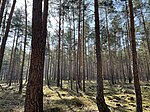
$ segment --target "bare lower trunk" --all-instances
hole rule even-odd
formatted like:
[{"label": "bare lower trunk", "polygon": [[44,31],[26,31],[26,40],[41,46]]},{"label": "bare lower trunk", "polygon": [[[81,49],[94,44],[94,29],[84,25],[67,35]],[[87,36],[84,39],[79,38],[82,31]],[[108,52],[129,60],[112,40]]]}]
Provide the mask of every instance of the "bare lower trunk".
[{"label": "bare lower trunk", "polygon": [[98,0],[94,0],[95,12],[95,28],[96,38],[95,36],[96,40],[96,50],[97,66],[97,97],[96,97],[98,109],[100,112],[110,112],[110,111],[106,103],[105,102],[103,90],[103,83],[102,70],[102,66],[101,53],[100,38],[100,34],[99,30],[100,32],[99,23],[99,19],[98,4]]},{"label": "bare lower trunk", "polygon": [[17,33],[16,43],[15,41],[15,46],[12,59],[10,65],[11,63],[10,68],[10,70],[8,76],[9,74],[9,86],[11,86],[12,80],[13,71],[15,67],[14,68],[15,62],[15,60],[17,48],[19,35],[19,30]]},{"label": "bare lower trunk", "polygon": [[83,92],[85,92],[85,62],[84,57],[85,51],[84,53],[85,49],[85,41],[84,43],[85,38],[84,35],[85,31],[84,26],[85,28],[85,24],[84,21],[85,23],[84,18],[85,15],[84,12],[85,14],[84,10],[85,12],[84,6],[85,8],[84,4],[85,6],[84,1],[85,0],[81,1],[83,2],[83,29],[82,33],[83,31],[82,36],[82,50],[81,48],[82,52],[81,50],[82,55],[81,59],[82,57],[82,64],[83,68],[82,66],[83,78]]},{"label": "bare lower trunk", "polygon": [[22,61],[20,74],[19,87],[19,94],[23,93],[22,92],[22,88],[23,84],[22,86],[23,80],[23,72],[25,59],[26,49],[27,33],[27,1],[25,0],[25,31],[24,44],[23,54]]},{"label": "bare lower trunk", "polygon": [[60,51],[61,37],[61,0],[60,0],[60,4],[59,17],[59,33],[58,37],[59,35],[58,39],[59,37],[58,42],[58,57],[57,70],[57,87],[60,87]]},{"label": "bare lower trunk", "polygon": [[[26,90],[25,108],[25,112],[43,112],[43,82],[44,64],[45,51],[46,39],[46,35],[44,31],[48,31],[44,28],[47,28],[47,19],[44,18],[46,17],[43,17],[43,25],[42,22],[42,0],[33,0],[33,8],[32,25],[32,48],[31,59],[29,75],[28,82]],[[47,11],[46,7],[48,6],[48,1],[46,0],[44,0],[44,16],[45,16],[47,17]]]},{"label": "bare lower trunk", "polygon": [[7,84],[8,82],[10,72],[13,59],[14,50],[15,44],[15,42],[16,30],[15,31],[13,43],[13,46],[12,46],[10,59],[9,64],[7,75]]},{"label": "bare lower trunk", "polygon": [[131,34],[131,39],[132,51],[133,65],[134,82],[135,91],[136,95],[136,112],[140,112],[144,111],[142,109],[142,100],[141,91],[139,79],[139,75],[137,62],[137,58],[136,43],[135,33],[134,22],[133,7],[132,0],[128,0],[129,4],[130,14],[130,20]]},{"label": "bare lower trunk", "polygon": [[110,43],[110,38],[108,26],[108,13],[107,15],[108,11],[107,13],[107,8],[105,8],[106,18],[106,25],[107,37],[108,45],[109,59],[109,67],[110,75],[111,83],[114,84],[115,84],[114,77],[114,70],[112,60],[111,46]]},{"label": "bare lower trunk", "polygon": [[81,0],[79,0],[79,11],[78,15],[79,13],[78,24],[78,49],[77,56],[78,70],[78,85],[80,90],[82,90],[81,79],[82,81],[83,71],[82,70],[83,66],[82,63],[83,65],[82,60],[82,56],[81,45],[82,47],[81,38],[81,30],[80,32],[81,27],[80,23],[81,19]]}]

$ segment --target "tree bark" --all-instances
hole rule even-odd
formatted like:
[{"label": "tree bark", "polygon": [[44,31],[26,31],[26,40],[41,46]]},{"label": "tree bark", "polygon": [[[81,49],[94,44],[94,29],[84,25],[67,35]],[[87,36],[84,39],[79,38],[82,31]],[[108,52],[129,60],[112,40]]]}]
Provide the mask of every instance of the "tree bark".
[{"label": "tree bark", "polygon": [[57,87],[60,87],[60,51],[61,37],[61,0],[60,0],[60,4],[59,9],[60,7],[59,14],[59,30],[58,39],[59,37],[58,42],[58,58],[57,71]]},{"label": "tree bark", "polygon": [[[29,75],[26,91],[25,106],[25,112],[43,112],[43,81],[44,67],[45,49],[46,41],[45,30],[48,31],[44,28],[46,28],[48,27],[44,25],[47,25],[47,19],[45,19],[45,15],[47,18],[47,10],[45,10],[46,8],[44,8],[44,12],[43,21],[43,25],[42,22],[42,0],[33,0],[33,6],[32,27],[32,42],[31,44],[32,48],[31,59]],[[47,2],[44,0],[44,6],[45,7],[46,7],[45,5],[47,5]]]},{"label": "tree bark", "polygon": [[10,59],[9,64],[7,75],[7,84],[8,82],[9,76],[11,68],[13,57],[14,52],[15,40],[16,35],[16,31],[15,29],[14,36],[13,45],[11,51]]},{"label": "tree bark", "polygon": [[83,23],[82,36],[82,40],[81,38],[82,42],[81,52],[82,54],[81,56],[82,60],[82,67],[81,71],[82,69],[83,79],[83,92],[85,92],[85,62],[84,57],[85,51],[84,53],[85,49],[84,50],[85,46],[84,48],[85,44],[85,41],[84,43],[85,38],[84,34],[85,32],[85,28],[84,30],[85,24],[85,22],[84,18],[85,14],[85,2],[84,4],[85,1],[84,0],[82,1],[83,3]]},{"label": "tree bark", "polygon": [[131,45],[128,43],[131,43],[131,34],[129,28],[130,26],[129,21],[129,17],[128,13],[129,15],[128,9],[127,0],[125,3],[126,7],[126,11],[127,21],[126,27],[127,31],[127,36],[126,43],[128,55],[128,79],[129,83],[132,83],[133,78],[132,74],[131,63],[131,50],[130,52]]},{"label": "tree bark", "polygon": [[[49,84],[50,80],[49,82],[50,78],[49,74],[51,74],[50,70],[51,72],[50,65],[51,61],[51,57],[50,54],[51,56],[50,49],[49,37],[47,37],[47,42],[48,54],[48,58],[45,63],[46,65],[45,70],[46,68],[45,73],[45,80],[48,87],[50,87],[50,82]],[[51,63],[51,65],[52,65],[52,64]]]},{"label": "tree bark", "polygon": [[6,0],[3,0],[2,3],[0,10],[0,28],[1,26],[2,20],[5,7],[6,3]]},{"label": "tree bark", "polygon": [[77,54],[78,52],[77,56],[78,70],[78,75],[77,73],[78,79],[78,86],[81,91],[82,89],[81,81],[82,79],[83,74],[82,67],[83,69],[82,60],[81,56],[82,58],[81,44],[81,30],[80,32],[81,27],[80,23],[81,19],[81,0],[79,0],[79,11],[78,15],[79,13],[78,22],[78,50]]},{"label": "tree bark", "polygon": [[[5,12],[3,16],[3,20],[2,23],[3,21],[2,26],[1,30],[2,28],[1,32],[1,35],[4,35],[5,31],[6,24],[6,20],[8,13],[8,8],[6,6]],[[1,41],[2,36],[0,39]]]},{"label": "tree bark", "polygon": [[136,112],[142,112],[142,100],[141,91],[139,79],[139,75],[137,62],[137,58],[136,43],[135,31],[134,24],[134,20],[133,7],[132,0],[128,0],[129,4],[130,16],[130,24],[131,30],[130,28],[131,32],[130,31],[131,35],[131,39],[132,51],[133,65],[134,82],[135,91],[136,95]]},{"label": "tree bark", "polygon": [[23,75],[23,71],[25,59],[26,49],[27,33],[27,1],[25,0],[25,32],[24,43],[23,56],[22,61],[20,74],[19,85],[19,94],[23,93],[22,92],[22,87]]},{"label": "tree bark", "polygon": [[75,37],[76,33],[75,18],[75,10],[73,7],[73,31],[74,29],[73,33],[74,31],[73,37],[73,41],[74,45],[73,50],[74,59],[73,68],[73,81],[75,79],[76,82],[75,83],[77,94],[78,92],[78,85],[77,72],[77,62],[76,64],[77,60],[76,45],[76,41]]},{"label": "tree bark", "polygon": [[25,79],[25,85],[27,82],[29,73],[30,63],[30,59],[31,55],[30,57],[31,53],[29,51],[28,57],[28,61],[27,59],[28,64],[27,65],[26,78],[25,77],[26,81]]},{"label": "tree bark", "polygon": [[105,8],[106,16],[106,25],[107,37],[108,45],[109,59],[109,68],[110,72],[111,82],[113,84],[115,84],[114,76],[114,72],[112,60],[111,46],[110,43],[110,38],[108,26],[108,16],[107,7]]},{"label": "tree bark", "polygon": [[10,67],[9,76],[9,86],[11,86],[12,79],[13,71],[15,67],[14,68],[15,62],[15,60],[17,48],[19,36],[19,31],[18,29],[16,41],[15,44],[15,46],[12,59],[10,65],[11,63]]},{"label": "tree bark", "polygon": [[71,91],[73,88],[73,73],[72,66],[73,68],[72,63],[72,28],[71,30],[72,25],[70,16],[68,17],[69,19],[69,27],[70,25],[69,34],[69,76]]},{"label": "tree bark", "polygon": [[46,45],[46,39],[49,41],[47,42],[48,44],[48,54],[49,52],[48,59],[48,67],[47,70],[48,68],[47,73],[48,76],[49,68],[50,56],[50,52],[49,39],[47,39],[48,38],[47,35],[47,25],[48,11],[48,7],[49,3],[48,5],[48,0],[44,0],[44,12],[42,18],[42,29],[43,27],[42,32],[43,37],[45,40],[45,47]]},{"label": "tree bark", "polygon": [[103,88],[103,84],[102,69],[102,64],[101,53],[100,38],[100,34],[99,30],[100,32],[99,23],[99,17],[98,4],[98,0],[94,0],[95,14],[95,30],[96,38],[95,36],[96,42],[96,51],[97,67],[97,95],[96,97],[98,109],[100,112],[110,112],[110,111],[106,103],[105,102]]},{"label": "tree bark", "polygon": [[[60,77],[61,78],[60,85],[61,90],[63,85],[62,82],[62,81],[64,77],[63,75],[67,74],[63,72],[65,71],[65,67],[64,64],[65,66],[65,61],[64,50],[64,13],[62,16],[62,42],[61,46],[62,50],[62,54],[60,55],[62,55],[61,60],[62,58],[61,62],[61,66]],[[64,6],[63,8],[63,13],[64,11]]]}]

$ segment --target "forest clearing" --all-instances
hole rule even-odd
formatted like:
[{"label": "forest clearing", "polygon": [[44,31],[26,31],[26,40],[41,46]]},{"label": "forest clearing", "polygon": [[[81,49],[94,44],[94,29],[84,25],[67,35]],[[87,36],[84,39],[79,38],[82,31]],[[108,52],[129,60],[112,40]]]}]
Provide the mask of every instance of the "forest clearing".
[{"label": "forest clearing", "polygon": [[[44,102],[43,104],[44,108],[44,112],[98,112],[98,108],[97,110],[95,95],[96,97],[96,85],[95,81],[90,81],[86,82],[86,91],[85,93],[81,91],[78,93],[74,90],[69,89],[68,83],[66,80],[63,85],[64,85],[63,89],[61,89],[56,86],[56,82],[50,83],[51,87],[49,88],[45,85],[43,90],[44,94]],[[121,84],[111,85],[107,82],[105,82],[104,85],[104,92],[106,101],[108,105],[111,110],[111,112],[135,112],[136,107],[135,102],[135,96],[133,84]],[[25,91],[25,87],[24,86],[23,91],[22,95],[18,94],[18,85],[14,84],[10,87],[9,87],[3,83],[1,83],[3,90],[0,89],[0,112],[23,112],[24,110]],[[142,81],[141,85],[142,89],[143,103],[143,111],[146,112],[150,112],[150,82],[144,83]]]}]

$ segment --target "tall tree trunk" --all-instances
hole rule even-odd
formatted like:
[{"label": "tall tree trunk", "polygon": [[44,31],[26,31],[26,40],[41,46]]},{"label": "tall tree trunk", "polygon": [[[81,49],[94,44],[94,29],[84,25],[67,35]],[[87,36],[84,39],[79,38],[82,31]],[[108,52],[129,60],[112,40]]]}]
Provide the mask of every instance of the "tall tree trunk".
[{"label": "tall tree trunk", "polygon": [[[61,46],[62,50],[62,55],[61,60],[62,58],[61,62],[61,66],[60,77],[61,79],[60,84],[61,82],[60,87],[62,89],[63,84],[62,83],[64,72],[63,72],[65,68],[64,65],[65,62],[64,57],[65,59],[64,54],[64,15],[63,13],[62,19],[62,42]],[[64,12],[64,6],[63,8],[63,12]]]},{"label": "tall tree trunk", "polygon": [[31,59],[29,75],[28,82],[26,90],[25,108],[25,112],[43,112],[43,80],[44,66],[45,48],[46,43],[46,39],[47,33],[46,35],[47,29],[47,15],[48,1],[46,0],[44,0],[44,10],[43,21],[43,25],[42,22],[42,0],[33,0],[33,6],[32,27],[32,48]]},{"label": "tall tree trunk", "polygon": [[0,72],[1,70],[3,59],[5,48],[6,43],[8,36],[9,31],[11,23],[13,13],[15,8],[16,0],[13,0],[13,2],[9,16],[7,23],[5,34],[2,40],[0,51]]},{"label": "tall tree trunk", "polygon": [[11,63],[10,68],[10,70],[8,76],[9,74],[9,86],[11,86],[13,73],[15,66],[14,68],[15,62],[15,60],[17,48],[18,44],[19,35],[19,31],[18,29],[16,41],[15,44],[15,46],[12,59],[10,65]]},{"label": "tall tree trunk", "polygon": [[23,93],[22,92],[22,87],[23,75],[23,71],[25,59],[26,48],[27,34],[27,1],[25,0],[25,32],[24,43],[23,56],[22,61],[20,74],[19,85],[19,94]]},{"label": "tall tree trunk", "polygon": [[64,71],[63,73],[65,67],[64,66],[65,61],[64,63],[65,59],[64,61],[64,54],[63,43],[63,39],[64,37],[62,35],[62,47],[61,45],[62,49],[62,53],[61,51],[62,55],[61,53],[62,56],[61,57],[62,61],[61,59],[61,64],[60,77],[60,87],[62,90],[63,83],[62,85],[63,77],[64,73],[63,75]]},{"label": "tall tree trunk", "polygon": [[[8,12],[8,7],[5,8],[5,13],[3,17],[3,22],[2,20],[3,24],[2,22],[2,29],[1,27],[2,31],[1,29],[1,35],[4,35],[6,26],[6,20]],[[0,41],[1,39],[3,37],[0,37]]]},{"label": "tall tree trunk", "polygon": [[136,44],[135,31],[134,24],[134,20],[133,7],[132,0],[128,0],[129,4],[130,16],[130,20],[131,34],[131,39],[132,51],[133,65],[134,82],[135,91],[136,95],[136,112],[142,112],[142,101],[141,90],[140,85],[139,78],[138,74],[139,76],[137,61],[137,57]]},{"label": "tall tree trunk", "polygon": [[[42,31],[42,35],[45,40],[45,48],[46,46],[46,38],[48,40],[47,44],[48,42],[48,55],[49,53],[48,57],[48,61],[47,64],[48,62],[48,67],[45,69],[48,69],[47,72],[47,76],[48,76],[49,68],[50,56],[50,51],[49,40],[47,36],[47,25],[48,11],[48,7],[49,3],[48,5],[48,0],[44,0],[44,12],[42,18],[42,29],[43,27]],[[48,79],[47,81],[49,82]],[[46,80],[46,79],[45,78],[45,80]],[[48,84],[48,86],[49,86],[49,85]]]},{"label": "tall tree trunk", "polygon": [[[57,77],[57,70],[58,69],[57,66],[59,64],[55,63],[55,60],[53,60],[54,70],[53,72],[54,77],[53,76],[54,80],[56,80],[56,77]],[[58,52],[55,53],[55,57],[57,57],[58,56]],[[57,59],[55,58],[55,59]],[[60,83],[60,82],[59,83]]]},{"label": "tall tree trunk", "polygon": [[[125,60],[128,60],[127,59],[127,54],[125,48],[125,39],[123,39],[123,35],[122,34],[123,46],[123,51],[125,56]],[[126,61],[125,62],[127,70],[126,68],[126,74],[129,74],[127,73],[128,69],[128,62]],[[126,81],[125,71],[124,69],[124,75],[123,73],[124,80],[124,84]],[[123,54],[122,52],[121,57],[122,58],[122,54]],[[122,59],[121,59],[121,60],[122,60]]]},{"label": "tall tree trunk", "polygon": [[81,71],[82,69],[83,79],[83,92],[85,92],[85,62],[84,57],[85,51],[84,53],[85,49],[84,48],[85,44],[84,40],[85,40],[84,34],[85,32],[85,28],[84,30],[85,24],[84,18],[85,14],[85,2],[84,4],[85,1],[84,0],[82,1],[83,3],[83,22],[82,35],[82,40],[81,38],[82,42],[81,52],[82,56],[81,54],[82,62],[81,61],[82,65],[82,67]]},{"label": "tall tree trunk", "polygon": [[[73,89],[73,73],[72,66],[73,68],[72,63],[72,28],[71,30],[72,25],[70,15],[69,15],[68,19],[69,17],[69,23],[70,27],[69,32],[69,78],[70,82],[71,90]],[[69,13],[68,12],[68,14],[69,14]]]},{"label": "tall tree trunk", "polygon": [[129,15],[128,11],[129,13],[128,9],[127,0],[125,3],[126,7],[126,11],[127,21],[126,27],[127,31],[126,46],[127,46],[128,58],[128,77],[129,83],[132,83],[133,78],[132,75],[131,62],[131,50],[130,52],[131,45],[128,43],[131,43],[131,34],[129,28],[130,26],[129,21],[129,17],[128,13]]},{"label": "tall tree trunk", "polygon": [[16,31],[15,29],[14,36],[13,45],[11,51],[10,59],[9,64],[7,75],[7,84],[8,82],[9,76],[11,68],[13,57],[14,52],[15,40],[16,35]]},{"label": "tall tree trunk", "polygon": [[0,28],[1,26],[2,20],[5,7],[6,3],[7,0],[3,0],[2,3],[0,10]]},{"label": "tall tree trunk", "polygon": [[97,95],[96,97],[98,109],[100,112],[110,112],[110,111],[106,103],[105,102],[103,88],[103,83],[102,70],[102,66],[101,51],[100,38],[100,34],[99,30],[100,32],[99,23],[99,17],[98,4],[98,0],[94,0],[95,14],[95,30],[96,38],[95,36],[96,42],[96,50],[97,66]]},{"label": "tall tree trunk", "polygon": [[105,8],[106,16],[106,27],[107,35],[108,45],[109,59],[109,68],[110,72],[111,82],[113,84],[115,84],[114,77],[114,72],[112,60],[111,46],[110,43],[110,38],[108,26],[108,14],[107,7]]},{"label": "tall tree trunk", "polygon": [[77,94],[78,92],[78,85],[77,81],[78,83],[77,74],[77,62],[76,64],[77,60],[76,62],[77,58],[76,47],[76,41],[75,37],[76,33],[75,20],[75,10],[73,7],[73,31],[74,29],[73,33],[74,31],[73,37],[73,41],[74,45],[73,49],[74,61],[73,66],[74,64],[73,71],[73,79],[75,79],[76,83],[75,82],[76,88]]},{"label": "tall tree trunk", "polygon": [[[11,73],[15,72],[13,73],[15,74],[11,76],[15,76],[15,80],[13,77],[13,82],[14,82],[18,83],[19,81],[19,77],[21,68],[20,67],[21,60],[22,48],[22,44],[18,50],[17,54],[16,55],[18,56],[17,59],[15,55],[14,60],[15,58],[14,62],[16,60],[18,61],[13,63],[14,65],[13,64],[14,67]],[[17,47],[16,50],[17,52]]]},{"label": "tall tree trunk", "polygon": [[86,70],[87,76],[87,80],[89,80],[89,36],[86,41],[88,41],[88,44],[86,52]]},{"label": "tall tree trunk", "polygon": [[26,76],[25,85],[27,82],[29,73],[30,63],[31,53],[29,51],[28,58],[27,63],[28,61],[27,68]]},{"label": "tall tree trunk", "polygon": [[[52,74],[53,61],[53,55],[52,57],[53,53],[51,52],[50,51],[51,54],[49,58],[50,58],[49,67],[50,65],[49,69],[49,81],[52,80],[53,72]],[[52,64],[50,64],[50,63],[51,63]]]},{"label": "tall tree trunk", "polygon": [[[50,57],[51,53],[50,55],[50,48],[49,37],[47,37],[47,42],[48,54],[48,58],[46,63],[47,67],[44,69],[46,69],[45,72],[46,70],[45,74],[45,78],[47,86],[50,87],[50,82],[49,84],[50,80],[49,82],[50,79],[49,76],[50,78],[49,74],[51,74],[50,69],[51,71],[50,66],[51,58]],[[52,65],[52,64],[51,63],[51,65]]]},{"label": "tall tree trunk", "polygon": [[60,4],[59,9],[60,7],[59,12],[59,30],[58,39],[59,37],[58,42],[58,58],[57,71],[57,87],[60,87],[60,51],[61,37],[61,0],[60,0]]},{"label": "tall tree trunk", "polygon": [[82,58],[81,44],[81,30],[80,32],[81,27],[80,23],[81,19],[81,0],[79,0],[79,11],[78,15],[79,13],[78,18],[78,52],[76,53],[78,53],[77,57],[78,69],[78,76],[77,74],[78,78],[78,85],[80,90],[82,90],[81,80],[82,80],[83,73],[82,68],[83,66],[82,63],[83,65],[82,60],[81,56]]}]

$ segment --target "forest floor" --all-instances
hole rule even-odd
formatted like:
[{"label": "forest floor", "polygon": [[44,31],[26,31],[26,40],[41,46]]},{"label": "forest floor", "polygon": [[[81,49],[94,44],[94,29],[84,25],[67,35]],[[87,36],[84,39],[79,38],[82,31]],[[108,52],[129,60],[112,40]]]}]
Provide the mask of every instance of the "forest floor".
[{"label": "forest floor", "polygon": [[[96,97],[96,86],[95,81],[86,82],[86,92],[81,92],[81,91],[77,94],[75,90],[71,90],[67,82],[63,82],[63,89],[61,90],[60,88],[56,87],[55,82],[51,83],[51,87],[49,89],[45,84],[44,89],[44,112],[98,112],[98,110],[96,104],[95,95]],[[104,85],[105,91],[104,89],[106,103],[108,104],[112,112],[135,112],[136,105],[135,104],[135,96],[133,84],[119,84],[113,85],[113,86],[105,82]],[[0,88],[0,112],[23,112],[25,95],[25,86],[23,89],[23,94],[21,95],[18,94],[18,85],[14,84],[10,87],[9,87],[4,83],[0,82],[1,87]],[[142,82],[141,83],[142,92],[143,100],[143,112],[150,112],[150,83]]]}]

